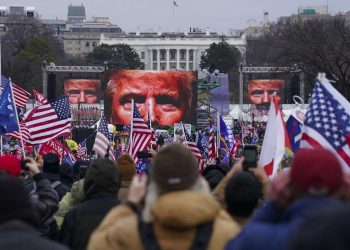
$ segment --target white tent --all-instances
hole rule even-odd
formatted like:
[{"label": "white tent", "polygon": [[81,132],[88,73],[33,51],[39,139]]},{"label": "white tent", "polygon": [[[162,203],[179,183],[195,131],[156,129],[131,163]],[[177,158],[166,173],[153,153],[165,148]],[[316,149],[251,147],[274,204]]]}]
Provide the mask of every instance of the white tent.
[{"label": "white tent", "polygon": [[240,118],[242,112],[239,107],[238,105],[235,105],[233,109],[233,110],[230,111],[229,115],[235,119],[239,119],[239,116]]}]

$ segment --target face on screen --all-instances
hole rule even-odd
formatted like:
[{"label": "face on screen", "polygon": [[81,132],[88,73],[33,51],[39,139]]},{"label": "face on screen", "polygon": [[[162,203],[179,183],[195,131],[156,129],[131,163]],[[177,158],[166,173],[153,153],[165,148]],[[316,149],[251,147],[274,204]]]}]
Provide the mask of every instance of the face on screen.
[{"label": "face on screen", "polygon": [[149,71],[131,70],[129,71],[121,71],[112,78],[108,88],[114,88],[112,96],[111,118],[114,124],[130,124],[131,108],[131,100],[133,99],[139,110],[142,117],[148,122],[149,113],[153,124],[166,125],[171,125],[177,122],[184,121],[189,113],[192,100],[192,89],[193,75],[188,72],[158,71]]},{"label": "face on screen", "polygon": [[259,105],[260,104],[267,104],[271,102],[271,100],[272,96],[276,96],[276,99],[279,103],[281,99],[281,92],[283,85],[283,80],[253,80],[248,83],[248,98],[250,103]]},{"label": "face on screen", "polygon": [[67,95],[71,104],[84,103],[90,104],[94,104],[99,102],[99,98],[100,80],[90,79],[70,79],[65,81],[64,85],[64,89],[65,95]]}]

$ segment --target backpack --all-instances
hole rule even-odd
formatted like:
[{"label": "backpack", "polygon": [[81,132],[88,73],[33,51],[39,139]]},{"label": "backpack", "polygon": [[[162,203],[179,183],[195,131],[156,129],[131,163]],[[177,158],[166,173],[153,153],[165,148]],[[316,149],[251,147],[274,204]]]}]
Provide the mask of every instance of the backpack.
[{"label": "backpack", "polygon": [[[153,226],[151,223],[145,223],[143,222],[141,217],[142,217],[140,213],[137,214],[138,220],[138,228],[143,246],[145,250],[161,250],[161,248],[158,242],[154,231]],[[197,231],[193,242],[192,243],[190,250],[203,250],[207,249],[212,232],[213,226],[213,222],[209,222],[207,223],[201,224],[197,226]]]}]

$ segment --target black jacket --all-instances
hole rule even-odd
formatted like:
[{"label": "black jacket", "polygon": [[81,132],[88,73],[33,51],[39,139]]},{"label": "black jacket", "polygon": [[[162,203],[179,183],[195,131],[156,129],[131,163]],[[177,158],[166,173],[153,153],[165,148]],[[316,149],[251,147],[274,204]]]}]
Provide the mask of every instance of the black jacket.
[{"label": "black jacket", "polygon": [[43,173],[44,177],[48,179],[50,181],[51,185],[54,189],[56,192],[58,196],[58,200],[59,202],[68,191],[69,193],[70,188],[61,182],[59,178],[58,174],[47,173]]},{"label": "black jacket", "polygon": [[0,226],[0,249],[13,250],[40,250],[44,249],[55,250],[69,250],[65,246],[55,242],[46,239],[39,236],[41,235],[30,226],[26,224],[18,223],[14,224],[10,223],[6,223],[1,225]]},{"label": "black jacket", "polygon": [[35,182],[34,188],[29,194],[33,206],[39,217],[41,226],[40,230],[43,236],[50,237],[48,238],[54,239],[57,237],[58,231],[57,225],[53,217],[54,213],[58,210],[58,204],[57,195],[51,186],[51,184],[42,174],[38,174],[33,177],[34,184]]},{"label": "black jacket", "polygon": [[68,212],[65,216],[61,229],[59,237],[59,241],[65,244],[74,250],[83,249],[85,250],[91,234],[98,226],[110,209],[119,204],[117,196],[121,182],[120,174],[115,163],[107,159],[96,159],[88,170],[84,180],[84,185],[85,201]]},{"label": "black jacket", "polygon": [[77,249],[85,250],[88,244],[89,238],[92,233],[98,226],[110,209],[119,204],[119,202],[116,196],[111,194],[103,193],[98,193],[92,196],[87,200],[82,203],[71,210],[65,215],[63,223],[61,229],[59,237],[59,241],[70,247],[73,250],[79,250]]}]

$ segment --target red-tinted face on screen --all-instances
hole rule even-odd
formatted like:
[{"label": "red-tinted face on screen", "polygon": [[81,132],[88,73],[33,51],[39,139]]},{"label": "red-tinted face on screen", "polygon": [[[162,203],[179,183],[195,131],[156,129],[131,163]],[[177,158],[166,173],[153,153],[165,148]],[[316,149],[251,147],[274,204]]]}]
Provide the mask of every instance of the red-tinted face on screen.
[{"label": "red-tinted face on screen", "polygon": [[64,82],[64,89],[65,95],[67,95],[71,104],[84,103],[90,104],[94,104],[99,102],[100,80],[90,79],[69,79]]},{"label": "red-tinted face on screen", "polygon": [[278,102],[280,102],[281,98],[281,92],[283,88],[283,85],[284,81],[282,80],[253,80],[248,83],[248,99],[250,103],[259,105],[260,104],[267,104],[271,102],[271,97],[275,95]]},{"label": "red-tinted face on screen", "polygon": [[193,72],[158,71],[160,72],[152,71],[130,70],[128,71],[119,71],[111,77],[107,90],[107,96],[109,93],[112,99],[111,106],[111,122],[115,124],[130,124],[131,108],[131,100],[133,99],[138,107],[141,114],[147,122],[150,115],[152,123],[163,125],[171,125],[177,122],[184,121],[187,117],[191,108],[192,96],[192,85],[194,78]]}]

